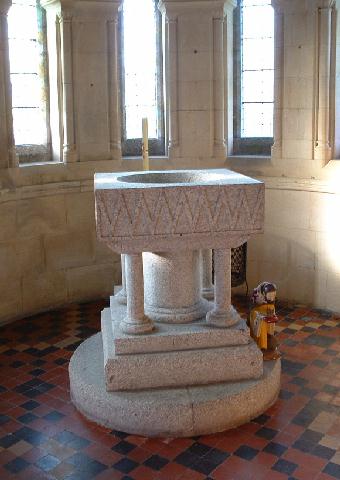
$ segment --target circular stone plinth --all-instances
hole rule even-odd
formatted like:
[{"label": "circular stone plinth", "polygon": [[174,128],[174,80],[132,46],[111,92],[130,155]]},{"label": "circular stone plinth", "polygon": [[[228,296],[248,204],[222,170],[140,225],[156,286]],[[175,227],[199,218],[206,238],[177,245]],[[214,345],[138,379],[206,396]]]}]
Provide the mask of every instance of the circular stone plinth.
[{"label": "circular stone plinth", "polygon": [[71,398],[77,409],[89,419],[104,426],[132,434],[165,437],[184,437],[219,432],[247,422],[261,414],[275,402],[279,393],[281,364],[279,360],[264,363],[264,374],[261,379],[211,385],[182,388],[161,389],[123,392],[107,392],[105,387],[103,353],[101,333],[97,333],[82,343],[73,354],[69,366]]}]

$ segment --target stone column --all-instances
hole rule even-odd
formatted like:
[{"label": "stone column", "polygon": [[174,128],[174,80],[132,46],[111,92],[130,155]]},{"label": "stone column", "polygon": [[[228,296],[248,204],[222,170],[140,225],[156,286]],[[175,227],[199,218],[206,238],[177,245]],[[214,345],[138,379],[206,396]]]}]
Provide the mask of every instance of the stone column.
[{"label": "stone column", "polygon": [[204,317],[210,306],[208,302],[201,298],[201,266],[199,250],[181,250],[174,252],[159,252],[155,253],[145,252],[143,255],[145,278],[145,308],[147,315],[155,321],[169,323],[189,323]]},{"label": "stone column", "polygon": [[226,154],[225,145],[225,122],[224,113],[225,109],[224,86],[225,79],[224,72],[224,56],[225,52],[223,43],[224,39],[223,33],[224,29],[224,16],[221,15],[213,18],[213,97],[214,119],[214,136],[213,155],[216,157],[220,157],[225,158]]},{"label": "stone column", "polygon": [[62,99],[63,109],[63,158],[64,162],[73,162],[77,161],[77,154],[75,132],[75,119],[74,96],[73,64],[72,17],[72,13],[67,11],[61,11],[59,15],[60,29],[61,47],[62,83],[62,89],[63,95]]},{"label": "stone column", "polygon": [[108,52],[109,56],[108,60],[109,78],[109,101],[110,103],[109,110],[110,146],[111,158],[121,160],[121,116],[120,93],[119,63],[118,52],[118,13],[119,3],[114,4],[116,8],[114,17],[108,21]]},{"label": "stone column", "polygon": [[331,100],[332,96],[331,91],[331,56],[333,47],[332,18],[334,14],[334,0],[324,0],[319,3],[317,13],[317,25],[316,36],[317,54],[316,63],[317,67],[315,109],[315,128],[314,151],[314,158],[325,164],[332,158],[331,127],[330,123],[334,106]]},{"label": "stone column", "polygon": [[205,249],[201,251],[202,261],[202,295],[204,299],[210,300],[214,298],[214,286],[212,282],[212,249]]},{"label": "stone column", "polygon": [[178,40],[177,42],[178,24],[177,13],[172,13],[167,7],[167,1],[161,2],[159,4],[159,8],[163,16],[164,20],[163,24],[165,29],[164,36],[164,62],[165,70],[164,75],[166,86],[166,101],[168,108],[168,117],[166,121],[167,127],[167,143],[169,159],[176,156],[179,146],[178,113],[178,72],[177,68],[178,62]]},{"label": "stone column", "polygon": [[229,327],[235,324],[241,319],[231,304],[231,249],[216,249],[214,252],[214,282],[215,286],[214,309],[208,312],[206,318],[207,323],[213,325],[220,327]]},{"label": "stone column", "polygon": [[125,254],[121,254],[121,262],[122,282],[122,289],[117,293],[116,297],[117,299],[120,304],[127,304],[126,282],[126,278],[125,261]]},{"label": "stone column", "polygon": [[234,92],[233,84],[234,80],[233,76],[234,50],[233,34],[234,26],[234,10],[237,4],[237,0],[226,0],[224,4],[223,40],[224,51],[223,56],[223,65],[224,73],[226,77],[224,83],[224,100],[225,104],[224,113],[224,143],[227,157],[228,156],[233,154],[233,143],[234,139],[233,118]]},{"label": "stone column", "polygon": [[136,254],[126,254],[125,257],[127,300],[127,313],[125,319],[120,323],[120,327],[123,332],[129,334],[143,334],[152,331],[154,327],[152,322],[144,313],[144,289],[143,268],[142,253]]},{"label": "stone column", "polygon": [[271,151],[272,156],[278,159],[282,159],[282,116],[283,94],[283,81],[284,59],[284,40],[283,17],[283,13],[280,0],[272,0],[271,2],[274,9],[274,107],[273,132],[274,142]]},{"label": "stone column", "polygon": [[7,15],[11,4],[11,0],[0,0],[0,168],[5,168],[17,166],[18,164],[17,158],[15,154],[15,149],[13,131],[12,106],[12,101],[10,75],[9,53],[8,38],[8,30]]}]

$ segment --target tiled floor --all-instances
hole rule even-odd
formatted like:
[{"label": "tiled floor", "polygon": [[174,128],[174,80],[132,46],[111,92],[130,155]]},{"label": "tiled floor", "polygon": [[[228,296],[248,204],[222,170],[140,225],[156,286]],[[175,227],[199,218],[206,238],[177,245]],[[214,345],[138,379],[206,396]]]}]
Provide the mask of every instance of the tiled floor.
[{"label": "tiled floor", "polygon": [[[81,341],[98,330],[102,302],[72,306],[66,309],[39,315],[0,328],[0,479],[62,479],[73,480],[104,479],[175,480],[284,479],[329,480],[340,479],[340,340],[340,317],[327,311],[312,310],[301,307],[289,308],[283,305],[277,309],[280,319],[278,330],[283,354],[282,388],[278,402],[264,414],[242,427],[219,434],[187,439],[149,439],[101,428],[87,421],[75,410],[70,401],[68,387],[68,360]],[[246,312],[240,298],[237,305]]]}]

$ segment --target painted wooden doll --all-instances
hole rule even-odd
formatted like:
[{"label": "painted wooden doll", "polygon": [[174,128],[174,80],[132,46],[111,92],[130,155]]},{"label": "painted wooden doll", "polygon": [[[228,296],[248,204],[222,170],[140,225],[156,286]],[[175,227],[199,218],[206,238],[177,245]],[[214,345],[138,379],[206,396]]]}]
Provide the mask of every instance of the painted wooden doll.
[{"label": "painted wooden doll", "polygon": [[264,360],[274,360],[282,356],[278,350],[278,342],[275,336],[275,324],[278,320],[275,311],[275,302],[277,290],[275,284],[268,282],[262,282],[254,289],[251,299],[252,304],[250,309],[249,322],[250,331],[251,335],[263,353]]}]

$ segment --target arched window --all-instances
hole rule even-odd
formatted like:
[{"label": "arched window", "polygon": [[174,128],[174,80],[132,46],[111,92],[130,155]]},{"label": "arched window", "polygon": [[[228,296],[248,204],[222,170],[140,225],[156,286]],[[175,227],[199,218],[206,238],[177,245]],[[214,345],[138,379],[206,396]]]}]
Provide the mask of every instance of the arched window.
[{"label": "arched window", "polygon": [[274,13],[270,0],[239,0],[238,7],[235,12],[235,39],[234,90],[235,94],[234,111],[234,154],[270,154],[270,148],[273,142],[273,111],[274,89]]},{"label": "arched window", "polygon": [[154,155],[163,155],[165,150],[163,92],[162,71],[161,22],[156,0],[124,0],[121,18],[121,43],[122,51],[121,60],[122,82],[122,110],[123,114],[122,143],[122,149],[123,155],[129,156],[141,155],[142,147],[142,117],[148,117],[149,143],[149,154]]},{"label": "arched window", "polygon": [[46,28],[45,13],[38,0],[13,0],[8,16],[9,53],[10,63],[10,74],[12,89],[12,106],[14,137],[17,154],[20,162],[38,162],[50,160],[48,117],[48,91],[47,68],[46,37]]}]

